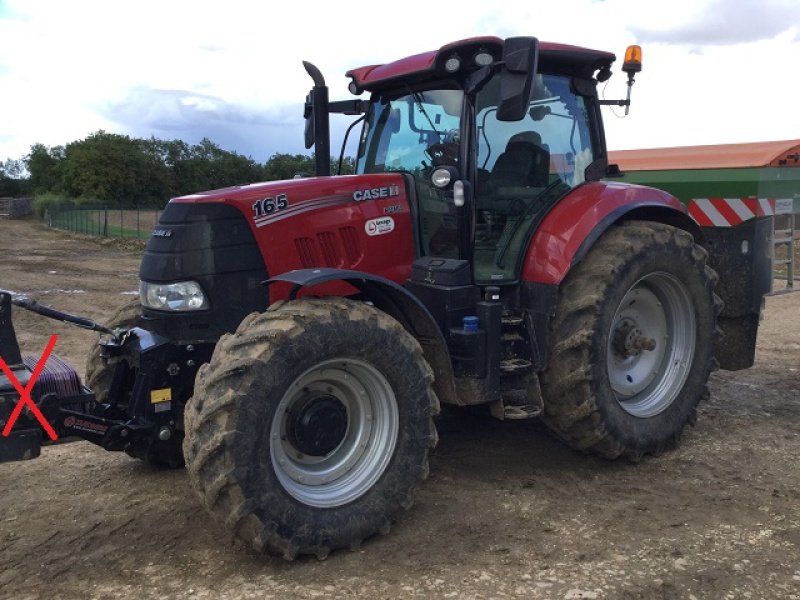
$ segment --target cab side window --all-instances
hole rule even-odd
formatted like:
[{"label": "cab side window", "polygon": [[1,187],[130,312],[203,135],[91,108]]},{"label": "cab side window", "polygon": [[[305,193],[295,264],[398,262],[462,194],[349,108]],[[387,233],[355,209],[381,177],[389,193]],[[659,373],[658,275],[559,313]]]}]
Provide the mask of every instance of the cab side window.
[{"label": "cab side window", "polygon": [[561,76],[537,75],[526,116],[517,122],[503,122],[496,118],[497,81],[491,82],[478,94],[476,124],[477,136],[476,243],[474,259],[476,282],[511,282],[518,278],[518,262],[527,240],[534,217],[547,208],[568,190],[584,182],[584,170],[595,160],[589,126],[589,118],[584,98],[572,92],[569,78]]}]

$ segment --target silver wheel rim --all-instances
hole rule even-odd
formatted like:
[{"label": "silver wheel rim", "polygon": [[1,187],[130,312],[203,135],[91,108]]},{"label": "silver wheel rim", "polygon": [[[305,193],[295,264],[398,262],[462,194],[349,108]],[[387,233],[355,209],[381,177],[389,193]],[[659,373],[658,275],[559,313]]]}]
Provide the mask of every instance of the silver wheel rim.
[{"label": "silver wheel rim", "polygon": [[[318,507],[334,507],[343,505],[360,497],[372,487],[384,472],[393,454],[399,429],[399,419],[396,399],[390,384],[376,368],[362,361],[350,359],[337,359],[323,362],[308,370],[296,379],[279,402],[270,430],[270,451],[273,468],[281,485],[290,495],[307,505]],[[308,451],[321,438],[320,446]]]},{"label": "silver wheel rim", "polygon": [[679,395],[688,376],[695,352],[696,338],[695,314],[692,302],[683,284],[670,273],[656,272],[641,278],[625,294],[613,318],[607,348],[607,370],[611,387],[621,407],[631,415],[641,418],[653,417],[665,411]]}]

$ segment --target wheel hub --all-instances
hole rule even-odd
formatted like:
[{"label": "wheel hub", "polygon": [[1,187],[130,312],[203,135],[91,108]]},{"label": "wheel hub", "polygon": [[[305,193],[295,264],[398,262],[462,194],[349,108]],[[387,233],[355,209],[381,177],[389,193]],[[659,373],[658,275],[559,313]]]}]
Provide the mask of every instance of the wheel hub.
[{"label": "wheel hub", "polygon": [[615,314],[609,334],[607,350],[607,371],[610,385],[621,407],[628,413],[641,418],[652,417],[666,410],[677,397],[688,374],[694,352],[696,336],[694,310],[688,293],[681,282],[671,274],[658,272],[647,275],[634,284],[624,296]]},{"label": "wheel hub", "polygon": [[290,495],[307,505],[319,507],[332,507],[344,505],[366,493],[384,472],[393,454],[399,428],[399,417],[396,399],[391,385],[378,369],[366,362],[354,359],[332,359],[320,363],[304,372],[288,388],[278,404],[270,429],[270,452],[273,468],[279,482]]},{"label": "wheel hub", "polygon": [[291,414],[287,429],[288,434],[293,445],[303,454],[314,457],[325,456],[335,450],[341,443],[345,437],[348,426],[348,417],[346,408],[338,398],[328,394],[324,394],[309,399],[307,403]]},{"label": "wheel hub", "polygon": [[620,357],[625,358],[637,356],[643,351],[653,351],[656,347],[656,340],[645,336],[633,320],[626,318],[622,318],[618,324],[614,332],[612,342],[614,350]]}]

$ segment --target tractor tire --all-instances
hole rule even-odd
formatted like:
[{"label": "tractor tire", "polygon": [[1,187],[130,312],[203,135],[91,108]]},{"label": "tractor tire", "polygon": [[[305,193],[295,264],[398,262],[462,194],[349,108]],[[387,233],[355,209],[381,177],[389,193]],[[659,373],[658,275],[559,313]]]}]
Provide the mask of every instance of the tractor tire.
[{"label": "tractor tire", "polygon": [[206,507],[236,535],[258,551],[276,553],[290,561],[302,553],[324,558],[335,548],[354,548],[377,532],[386,533],[401,511],[411,506],[414,487],[428,475],[428,453],[438,442],[433,420],[440,406],[431,386],[433,376],[417,341],[395,320],[369,305],[340,297],[276,303],[265,312],[250,314],[233,334],[221,337],[210,362],[199,369],[193,398],[186,405],[184,452],[191,481]]},{"label": "tractor tire", "polygon": [[658,454],[675,446],[686,424],[695,422],[697,403],[708,396],[707,383],[710,372],[718,367],[713,354],[717,334],[716,318],[723,304],[713,291],[718,275],[707,266],[707,254],[686,231],[658,223],[638,221],[615,226],[601,237],[582,262],[573,269],[562,284],[556,313],[552,324],[550,364],[543,375],[544,420],[555,433],[574,448],[609,458],[624,456],[636,462],[645,454]]},{"label": "tractor tire", "polygon": [[[96,342],[92,347],[87,358],[85,384],[94,391],[97,402],[103,403],[107,401],[113,373],[113,368],[102,361],[100,354],[100,345]],[[103,324],[112,329],[120,327],[133,327],[138,325],[141,317],[141,305],[138,297],[123,305],[111,318],[108,323]]]},{"label": "tractor tire", "polygon": [[[184,467],[182,451],[182,439],[177,431],[170,440],[166,442],[157,441],[150,444],[145,448],[125,451],[129,456],[142,460],[151,465],[173,469]],[[101,358],[99,344],[95,343],[90,351],[87,359],[85,383],[95,394],[96,401],[100,403],[107,403],[114,370],[113,365],[106,365]],[[122,306],[106,325],[112,329],[120,327],[134,327],[140,325],[141,311],[141,304],[137,297]]]}]

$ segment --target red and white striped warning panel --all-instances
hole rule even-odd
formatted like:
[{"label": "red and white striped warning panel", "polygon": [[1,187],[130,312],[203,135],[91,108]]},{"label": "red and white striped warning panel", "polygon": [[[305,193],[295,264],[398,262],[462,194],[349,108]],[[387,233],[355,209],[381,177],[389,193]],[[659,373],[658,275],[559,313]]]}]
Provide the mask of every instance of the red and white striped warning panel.
[{"label": "red and white striped warning panel", "polygon": [[689,215],[702,227],[733,227],[753,218],[791,213],[793,209],[793,199],[739,198],[708,198],[706,199],[695,199],[690,202],[688,208]]}]

